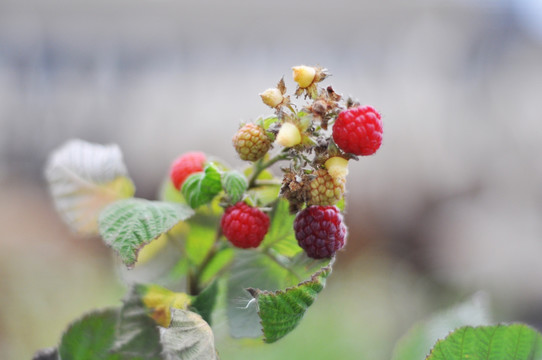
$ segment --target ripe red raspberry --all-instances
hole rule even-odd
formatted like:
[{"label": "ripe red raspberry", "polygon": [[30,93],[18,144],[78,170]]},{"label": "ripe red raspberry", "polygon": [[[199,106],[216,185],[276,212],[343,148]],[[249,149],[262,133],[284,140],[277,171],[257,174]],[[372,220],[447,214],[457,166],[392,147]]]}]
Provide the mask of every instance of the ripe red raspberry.
[{"label": "ripe red raspberry", "polygon": [[241,248],[254,248],[258,247],[264,238],[269,228],[270,220],[267,214],[256,208],[250,206],[243,202],[240,202],[227,208],[221,219],[221,225],[222,231],[226,238],[235,246]]},{"label": "ripe red raspberry", "polygon": [[336,121],[333,127],[333,138],[338,147],[347,153],[351,153],[357,155],[371,155],[375,153],[381,145],[383,131],[381,117],[379,113],[371,106],[359,106],[361,107],[351,108],[340,112]]},{"label": "ripe red raspberry", "polygon": [[342,198],[345,190],[345,177],[340,177],[334,178],[324,169],[319,169],[313,174],[317,176],[309,183],[309,198],[306,205],[334,205]]},{"label": "ripe red raspberry", "polygon": [[204,169],[204,164],[206,161],[206,157],[204,153],[200,152],[188,152],[178,157],[172,164],[170,168],[170,178],[173,184],[178,191],[184,182],[191,174],[203,171]]},{"label": "ripe red raspberry", "polygon": [[249,123],[240,128],[234,136],[232,140],[234,146],[241,159],[247,161],[256,161],[263,157],[269,150],[272,145],[263,128],[254,124]]},{"label": "ripe red raspberry", "polygon": [[295,236],[298,241],[299,246],[304,249],[308,256],[315,259],[330,258],[340,249],[344,246],[346,238],[347,229],[343,222],[342,216],[338,208],[334,206],[310,206],[297,214],[294,223]]}]

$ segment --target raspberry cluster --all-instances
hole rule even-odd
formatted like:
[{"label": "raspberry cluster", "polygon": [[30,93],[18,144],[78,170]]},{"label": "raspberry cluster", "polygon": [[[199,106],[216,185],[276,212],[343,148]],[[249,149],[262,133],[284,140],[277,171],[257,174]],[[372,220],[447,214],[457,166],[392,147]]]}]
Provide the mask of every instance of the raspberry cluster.
[{"label": "raspberry cluster", "polygon": [[[232,139],[233,146],[241,159],[252,163],[246,191],[266,186],[260,176],[264,170],[278,161],[289,161],[288,166],[283,166],[280,196],[289,202],[291,214],[296,214],[294,226],[296,238],[309,257],[318,258],[329,258],[345,245],[346,229],[338,205],[344,197],[349,161],[373,154],[381,147],[383,130],[381,115],[371,106],[363,106],[351,99],[344,100],[331,86],[321,87],[320,83],[327,78],[328,74],[325,68],[301,65],[293,68],[293,79],[297,86],[293,96],[307,100],[303,106],[292,102],[282,78],[275,87],[267,89],[260,94],[261,100],[275,112],[272,116],[242,125]],[[269,228],[269,217],[261,209],[269,209],[270,202],[262,203],[248,195],[233,198],[225,197],[223,205],[225,209],[221,222],[222,233],[235,247],[246,248],[258,247],[263,240]],[[202,153],[187,153],[174,162],[171,169],[171,179],[175,187],[179,189],[190,174],[201,171],[206,160]],[[275,155],[268,154],[274,146],[279,149]]]},{"label": "raspberry cluster", "polygon": [[291,213],[296,213],[295,232],[299,244],[311,258],[330,257],[345,244],[346,229],[339,209],[335,206],[344,198],[348,162],[375,153],[381,145],[383,128],[380,114],[372,106],[362,106],[351,99],[343,100],[341,95],[336,93],[331,86],[319,87],[320,83],[328,76],[326,68],[301,65],[293,68],[293,79],[297,85],[294,96],[310,99],[305,106],[299,107],[292,103],[287,93],[284,79],[280,80],[276,87],[267,89],[260,94],[263,102],[274,110],[274,116],[242,126],[232,140],[241,159],[262,164],[272,146],[273,140],[280,148],[283,159],[290,161],[290,165],[282,168],[283,177],[280,195],[289,201]]}]

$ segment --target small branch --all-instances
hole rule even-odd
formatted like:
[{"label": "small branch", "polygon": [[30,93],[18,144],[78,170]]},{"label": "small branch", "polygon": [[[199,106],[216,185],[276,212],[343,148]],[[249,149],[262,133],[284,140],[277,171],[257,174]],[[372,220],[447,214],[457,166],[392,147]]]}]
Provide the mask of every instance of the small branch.
[{"label": "small branch", "polygon": [[256,181],[258,177],[262,172],[263,171],[279,161],[284,160],[288,158],[288,154],[283,152],[280,153],[268,161],[264,163],[262,160],[260,160],[254,164],[255,168],[253,173],[250,178],[248,186],[249,189],[255,187],[256,185]]}]

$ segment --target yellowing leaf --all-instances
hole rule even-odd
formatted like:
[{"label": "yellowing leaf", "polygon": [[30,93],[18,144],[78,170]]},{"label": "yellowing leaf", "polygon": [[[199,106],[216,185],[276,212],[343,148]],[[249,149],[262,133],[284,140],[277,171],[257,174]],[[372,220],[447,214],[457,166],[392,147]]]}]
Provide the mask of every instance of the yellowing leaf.
[{"label": "yellowing leaf", "polygon": [[169,327],[171,320],[171,308],[180,309],[185,309],[190,305],[191,301],[190,297],[184,293],[177,293],[156,285],[150,285],[148,286],[142,286],[142,299],[144,306],[152,310],[150,314],[157,324],[165,328]]}]

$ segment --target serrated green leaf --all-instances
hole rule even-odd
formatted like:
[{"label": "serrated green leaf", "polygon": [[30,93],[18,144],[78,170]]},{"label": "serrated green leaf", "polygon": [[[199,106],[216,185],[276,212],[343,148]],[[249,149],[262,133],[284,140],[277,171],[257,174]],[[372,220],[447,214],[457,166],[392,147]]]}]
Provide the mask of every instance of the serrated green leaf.
[{"label": "serrated green leaf", "polygon": [[214,281],[207,287],[195,298],[190,306],[190,310],[195,312],[202,316],[203,320],[205,320],[211,326],[211,315],[215,305],[218,292],[218,282]]},{"label": "serrated green leaf", "polygon": [[453,329],[468,325],[472,326],[489,325],[491,321],[489,311],[489,299],[482,293],[478,293],[468,300],[447,310],[441,312],[431,317],[429,320],[418,323],[403,336],[397,344],[392,357],[393,360],[417,360],[422,359],[427,355],[430,348],[437,340],[445,337]]},{"label": "serrated green leaf", "polygon": [[248,187],[248,183],[246,178],[242,174],[237,171],[227,171],[222,177],[222,186],[227,195],[229,196],[232,203],[236,203],[241,200],[244,194]]},{"label": "serrated green leaf", "polygon": [[159,330],[155,321],[151,318],[149,309],[144,305],[142,299],[144,288],[139,286],[134,286],[128,293],[124,300],[120,313],[117,330],[116,339],[113,346],[113,350],[127,358],[131,358],[139,356],[149,360],[161,360],[160,355],[162,351],[162,347],[160,341]]},{"label": "serrated green leaf", "polygon": [[272,343],[283,337],[293,330],[300,322],[308,308],[315,300],[319,292],[324,288],[326,279],[331,272],[331,267],[327,266],[313,275],[310,280],[299,283],[297,286],[273,292],[250,289],[249,292],[253,293],[258,302],[259,312],[265,342]]},{"label": "serrated green leaf", "polygon": [[262,249],[268,249],[270,248],[284,256],[292,257],[304,250],[298,245],[293,228],[293,223],[295,219],[295,215],[290,215],[288,201],[280,198],[275,205],[271,215],[271,222],[269,230],[264,239],[261,245]]},{"label": "serrated green leaf", "polygon": [[161,332],[161,342],[164,350],[163,355],[164,359],[173,360],[213,360],[218,359],[214,344],[214,337],[210,326],[203,320],[201,316],[193,312],[179,309],[172,309],[172,319],[170,327]]},{"label": "serrated green leaf", "polygon": [[99,219],[99,225],[100,233],[103,238],[105,243],[110,246],[117,252],[124,263],[129,267],[133,266],[137,259],[137,255],[140,248],[154,239],[170,230],[175,225],[180,221],[185,220],[193,215],[194,211],[186,205],[162,202],[150,201],[142,199],[127,199],[118,201],[110,205],[101,212]]},{"label": "serrated green leaf", "polygon": [[221,175],[217,168],[212,164],[210,164],[205,167],[204,172],[193,174],[186,179],[181,188],[181,192],[189,205],[194,209],[198,208],[200,206],[208,203],[222,190]]},{"label": "serrated green leaf", "polygon": [[502,325],[491,326],[471,327],[470,326],[462,327],[454,331],[443,340],[440,340],[431,351],[431,354],[425,359],[430,360],[461,360],[465,359],[476,360],[538,360],[542,359],[542,335],[535,330],[526,325],[522,324]]},{"label": "serrated green leaf", "polygon": [[85,235],[98,235],[98,217],[101,210],[107,205],[120,199],[132,197],[135,191],[133,183],[129,177],[119,147],[115,145],[100,145],[78,140],[71,140],[50,155],[45,171],[45,175],[48,182],[50,191],[56,208],[64,220],[74,232]]},{"label": "serrated green leaf", "polygon": [[84,316],[80,319],[71,324],[67,330],[63,335],[58,350],[61,360],[86,360],[90,359],[97,360],[120,360],[122,356],[109,352],[114,341],[115,334],[115,330],[117,323],[118,309],[106,309],[108,310],[95,311]]},{"label": "serrated green leaf", "polygon": [[309,258],[303,252],[292,258],[285,257],[271,251],[262,252],[258,251],[237,249],[235,258],[230,271],[227,286],[228,297],[227,312],[230,328],[230,334],[234,337],[258,337],[263,334],[261,329],[257,303],[252,295],[246,289],[251,288],[270,291],[274,291],[294,286],[305,280],[310,279],[312,275],[324,267],[330,264],[330,259],[317,260]]}]

